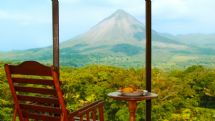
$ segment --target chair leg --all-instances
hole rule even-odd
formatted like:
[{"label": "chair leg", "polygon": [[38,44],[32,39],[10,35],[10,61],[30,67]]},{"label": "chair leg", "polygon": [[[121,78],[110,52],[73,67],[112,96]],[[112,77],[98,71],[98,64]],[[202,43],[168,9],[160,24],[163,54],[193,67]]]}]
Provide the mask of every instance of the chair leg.
[{"label": "chair leg", "polygon": [[17,109],[18,108],[14,108],[13,118],[12,121],[16,121]]}]

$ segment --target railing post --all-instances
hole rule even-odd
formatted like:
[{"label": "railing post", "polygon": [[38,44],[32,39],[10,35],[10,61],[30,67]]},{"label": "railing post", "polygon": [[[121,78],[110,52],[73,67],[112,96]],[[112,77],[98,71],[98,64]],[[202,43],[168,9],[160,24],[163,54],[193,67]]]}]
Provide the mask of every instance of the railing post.
[{"label": "railing post", "polygon": [[60,66],[59,68],[59,7],[58,0],[52,0],[52,23],[53,27],[52,25],[53,29],[52,27],[53,31],[53,64],[56,68],[57,67],[59,73]]},{"label": "railing post", "polygon": [[[146,88],[150,93],[151,91],[151,65],[152,67],[151,62],[151,0],[145,0],[146,4]],[[151,121],[151,110],[152,106],[151,104],[151,100],[146,100],[146,121]]]}]

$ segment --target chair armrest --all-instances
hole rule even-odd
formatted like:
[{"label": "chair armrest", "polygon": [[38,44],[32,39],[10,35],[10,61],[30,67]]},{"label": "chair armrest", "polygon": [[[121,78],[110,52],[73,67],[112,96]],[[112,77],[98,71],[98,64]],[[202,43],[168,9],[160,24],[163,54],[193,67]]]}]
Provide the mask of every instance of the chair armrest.
[{"label": "chair armrest", "polygon": [[[100,121],[104,121],[104,110],[103,112],[104,106],[104,101],[100,100],[95,102],[94,102],[79,109],[73,112],[69,113],[69,120],[74,121],[76,121],[74,120],[78,118],[77,117],[81,120],[91,121],[90,120],[90,114],[92,115],[93,121],[96,121],[96,117],[100,117],[99,118]],[[96,116],[98,110],[99,113],[98,114],[100,115]]]}]

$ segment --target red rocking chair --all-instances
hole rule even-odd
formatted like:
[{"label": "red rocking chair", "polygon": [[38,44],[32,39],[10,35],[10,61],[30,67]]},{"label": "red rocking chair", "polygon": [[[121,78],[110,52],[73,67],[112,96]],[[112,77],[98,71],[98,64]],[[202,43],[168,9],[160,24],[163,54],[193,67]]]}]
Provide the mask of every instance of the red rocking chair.
[{"label": "red rocking chair", "polygon": [[58,73],[55,68],[56,67],[50,66],[52,67],[45,66],[37,62],[33,61],[26,61],[18,65],[11,65],[5,64],[5,69],[8,81],[13,98],[14,104],[14,110],[13,121],[15,121],[18,113],[19,121],[29,121],[29,119],[39,120],[46,121],[78,121],[76,120],[83,121],[104,121],[103,109],[104,107],[103,101],[98,101],[88,105],[74,112],[70,113],[67,111],[64,100],[62,91],[61,91]]}]

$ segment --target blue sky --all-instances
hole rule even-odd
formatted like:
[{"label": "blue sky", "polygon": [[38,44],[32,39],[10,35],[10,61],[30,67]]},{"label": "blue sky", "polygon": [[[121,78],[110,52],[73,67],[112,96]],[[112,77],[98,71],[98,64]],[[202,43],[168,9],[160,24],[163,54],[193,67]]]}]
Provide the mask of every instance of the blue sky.
[{"label": "blue sky", "polygon": [[[51,12],[51,0],[0,0],[0,51],[19,50],[31,48],[44,47],[52,44],[52,35]],[[215,33],[215,18],[214,14],[215,10],[215,0],[152,0],[153,12],[153,29],[159,32],[166,33],[177,34],[200,33]],[[60,41],[64,41],[76,36],[89,30],[92,26],[96,24],[103,19],[111,14],[118,9],[122,9],[126,11],[136,17],[140,21],[144,22],[145,13],[145,0],[59,0],[60,6]]]}]

